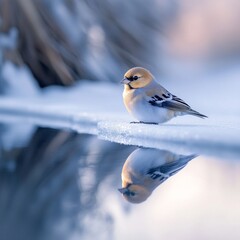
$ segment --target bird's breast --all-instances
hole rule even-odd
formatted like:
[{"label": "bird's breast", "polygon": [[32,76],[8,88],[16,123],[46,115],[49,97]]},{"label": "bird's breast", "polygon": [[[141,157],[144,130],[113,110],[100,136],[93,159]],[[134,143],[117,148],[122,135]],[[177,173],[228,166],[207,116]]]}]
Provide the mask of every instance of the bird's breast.
[{"label": "bird's breast", "polygon": [[124,91],[123,96],[125,106],[128,111],[133,117],[139,121],[146,122],[151,122],[160,123],[165,122],[170,119],[174,116],[174,112],[169,110],[165,108],[153,106],[148,102],[148,98],[143,91],[139,91],[142,89],[136,89],[132,90]]},{"label": "bird's breast", "polygon": [[130,90],[128,91],[124,91],[123,93],[123,97],[124,103],[126,107],[129,112],[133,111],[133,110],[137,104],[141,101],[142,97],[139,93],[138,95],[136,90]]}]

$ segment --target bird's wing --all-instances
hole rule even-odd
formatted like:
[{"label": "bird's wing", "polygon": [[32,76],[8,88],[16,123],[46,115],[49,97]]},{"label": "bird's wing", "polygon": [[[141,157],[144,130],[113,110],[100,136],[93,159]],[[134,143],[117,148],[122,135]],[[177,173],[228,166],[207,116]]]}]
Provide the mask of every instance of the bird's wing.
[{"label": "bird's wing", "polygon": [[169,176],[170,177],[175,174],[187,165],[188,162],[194,158],[198,156],[196,155],[191,155],[187,156],[182,156],[178,159],[172,162],[167,163],[163,165],[149,169],[148,173],[147,173],[150,177],[151,178],[155,180],[156,179],[158,179],[160,181],[166,180]]},{"label": "bird's wing", "polygon": [[172,94],[165,89],[159,85],[155,86],[155,87],[146,91],[146,99],[152,106],[164,108],[171,110],[175,112],[178,112],[182,114],[188,114],[196,116],[202,118],[207,118],[207,116],[200,113],[192,109],[185,101],[178,97]]},{"label": "bird's wing", "polygon": [[146,93],[148,102],[153,106],[159,107],[166,108],[170,110],[184,112],[192,109],[191,108],[186,102],[183,101],[183,100],[172,94],[162,87],[157,87],[159,88],[152,89],[147,91]]}]

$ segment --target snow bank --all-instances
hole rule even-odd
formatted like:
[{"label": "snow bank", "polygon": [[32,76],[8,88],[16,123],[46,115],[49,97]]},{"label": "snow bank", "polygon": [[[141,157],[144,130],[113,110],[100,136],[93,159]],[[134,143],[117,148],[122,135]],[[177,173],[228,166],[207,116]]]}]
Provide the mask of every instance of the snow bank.
[{"label": "snow bank", "polygon": [[227,117],[219,119],[220,118],[199,119],[191,116],[187,116],[176,118],[165,124],[160,125],[138,124],[133,124],[129,123],[131,119],[120,112],[114,115],[107,111],[87,112],[81,111],[81,107],[72,106],[69,110],[66,106],[43,103],[36,99],[35,101],[21,100],[6,98],[0,98],[0,121],[6,123],[25,123],[48,127],[73,130],[82,133],[93,134],[97,135],[102,139],[129,145],[134,145],[166,149],[183,154],[189,154],[191,153],[216,155],[220,157],[231,157],[240,154],[240,134],[239,119]]},{"label": "snow bank", "polygon": [[228,123],[222,125],[202,124],[175,124],[173,121],[173,124],[152,125],[142,124],[131,124],[127,122],[100,122],[98,125],[98,134],[101,139],[107,140],[129,145],[137,145],[139,146],[166,149],[183,154],[189,154],[193,153],[200,154],[216,155],[220,157],[230,157],[239,156],[240,152],[240,127],[227,127]]},{"label": "snow bank", "polygon": [[[171,92],[174,88],[179,90],[173,92],[181,97],[189,103],[195,109],[210,117],[207,119],[200,119],[190,116],[185,116],[176,118],[165,124],[159,125],[129,124],[133,120],[127,113],[122,101],[122,86],[109,83],[101,83],[81,81],[74,86],[66,88],[62,87],[49,87],[41,91],[33,82],[33,79],[26,68],[18,68],[8,63],[3,66],[3,73],[4,77],[11,89],[5,96],[0,97],[0,122],[9,123],[13,122],[22,123],[27,123],[47,127],[66,129],[72,130],[81,133],[96,134],[103,139],[120,143],[137,145],[147,147],[163,148],[175,151],[183,154],[192,152],[218,155],[228,153],[235,155],[240,153],[240,119],[239,96],[238,91],[240,71],[235,70],[230,73],[225,73],[225,77],[228,77],[228,82],[224,82],[222,74],[221,77],[221,83],[217,84],[217,77],[214,78],[210,76],[202,81],[195,81],[192,85],[187,79],[185,84],[179,84],[177,89],[175,84],[171,84],[170,79],[167,87]],[[17,86],[14,81],[18,76],[18,81]]]},{"label": "snow bank", "polygon": [[38,125],[44,127],[48,127],[64,129],[71,129],[82,133],[97,134],[96,126],[98,121],[104,119],[104,115],[98,116],[97,114],[85,113],[80,113],[77,111],[71,111],[64,108],[59,108],[59,106],[48,104],[50,105],[44,105],[38,102],[29,102],[26,100],[21,100],[2,98],[0,100],[0,112],[1,122],[8,123],[19,123],[24,122],[30,124]]}]

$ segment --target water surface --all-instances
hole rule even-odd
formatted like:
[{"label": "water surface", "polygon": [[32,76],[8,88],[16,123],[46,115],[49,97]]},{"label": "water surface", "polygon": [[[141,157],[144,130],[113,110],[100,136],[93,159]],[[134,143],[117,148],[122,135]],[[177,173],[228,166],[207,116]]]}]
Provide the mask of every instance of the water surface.
[{"label": "water surface", "polygon": [[[39,239],[59,240],[64,239],[158,239],[166,240],[177,239],[240,239],[240,162],[238,158],[232,159],[211,157],[204,155],[194,156],[192,160],[178,169],[174,169],[169,176],[162,176],[150,171],[151,177],[160,180],[148,198],[137,204],[132,203],[117,190],[122,187],[121,173],[125,162],[133,152],[139,151],[138,146],[128,146],[100,140],[95,136],[68,131],[37,127],[26,124],[1,124],[0,129],[1,134],[0,141],[0,234],[2,240],[22,239],[26,240]],[[161,149],[146,151],[140,149],[141,153],[139,165],[148,168],[149,161],[159,155],[160,165],[166,167],[159,169],[163,171],[172,170],[172,166],[164,165],[164,161],[171,161],[174,156],[182,161],[183,157],[176,152],[170,152],[166,149]]]}]

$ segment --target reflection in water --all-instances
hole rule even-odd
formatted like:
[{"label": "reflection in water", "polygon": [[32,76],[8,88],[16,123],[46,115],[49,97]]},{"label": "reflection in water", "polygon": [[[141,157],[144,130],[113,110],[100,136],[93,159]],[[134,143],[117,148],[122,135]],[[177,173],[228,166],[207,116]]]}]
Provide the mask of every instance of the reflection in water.
[{"label": "reflection in water", "polygon": [[189,161],[196,157],[196,155],[182,156],[184,155],[178,155],[168,151],[155,149],[144,148],[137,149],[129,156],[124,164],[122,171],[122,186],[119,190],[123,195],[126,200],[132,203],[140,203],[144,201],[152,194],[153,190],[169,178],[186,166]]},{"label": "reflection in water", "polygon": [[[11,126],[1,125],[0,131],[3,130],[1,135],[0,166],[0,240],[39,240],[46,239],[53,240],[69,239],[73,232],[78,234],[78,236],[90,236],[94,231],[98,231],[98,226],[94,226],[94,221],[91,220],[92,229],[85,226],[91,218],[102,222],[107,229],[99,239],[111,239],[112,232],[113,218],[107,213],[102,213],[97,203],[97,193],[102,185],[109,176],[119,176],[121,169],[122,161],[134,148],[98,140],[96,137],[84,134],[80,135],[75,133],[50,129],[37,129],[30,138],[28,145],[20,147],[18,143],[10,149],[6,148],[2,141],[6,135]],[[118,178],[113,178],[114,190],[118,184]]]},{"label": "reflection in water", "polygon": [[[44,239],[47,234],[52,234],[55,226],[63,224],[63,216],[71,214],[71,218],[65,218],[65,228],[74,228],[74,219],[76,219],[77,208],[79,207],[76,200],[80,197],[77,182],[77,170],[78,165],[76,159],[72,159],[72,163],[68,164],[69,159],[74,152],[71,152],[71,145],[74,145],[74,134],[66,133],[60,133],[56,131],[47,129],[38,129],[33,135],[28,146],[20,148],[15,147],[9,150],[2,149],[1,161],[3,166],[1,170],[0,191],[1,198],[0,205],[1,210],[0,225],[1,235],[6,239]],[[9,171],[8,162],[11,161],[15,163],[15,171]],[[63,205],[68,202],[68,207]]]},{"label": "reflection in water", "polygon": [[[129,168],[129,164],[136,168],[147,172],[148,181],[155,184],[149,186],[150,192],[169,176],[181,169],[193,156],[180,156],[167,151],[150,149],[136,149],[136,147],[121,145],[100,140],[93,136],[71,132],[27,126],[25,122],[23,125],[0,125],[0,240],[62,240],[95,239],[99,240],[128,239],[160,239],[164,240],[175,239],[183,240],[188,239],[202,240],[207,239],[240,239],[240,204],[239,184],[240,180],[240,162],[207,158],[203,156],[192,162],[184,169],[154,191],[154,195],[142,204],[131,204],[123,199],[117,190],[121,183],[121,173],[124,163],[128,157],[128,161],[123,168]],[[133,155],[140,156],[136,161],[131,159]],[[137,180],[140,173],[132,179]]]}]

